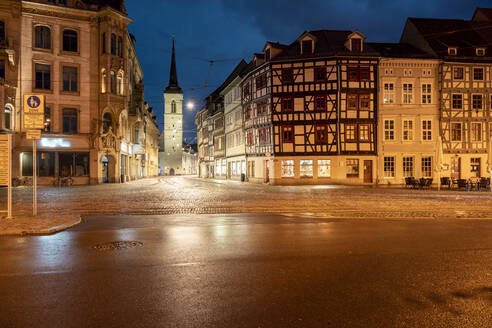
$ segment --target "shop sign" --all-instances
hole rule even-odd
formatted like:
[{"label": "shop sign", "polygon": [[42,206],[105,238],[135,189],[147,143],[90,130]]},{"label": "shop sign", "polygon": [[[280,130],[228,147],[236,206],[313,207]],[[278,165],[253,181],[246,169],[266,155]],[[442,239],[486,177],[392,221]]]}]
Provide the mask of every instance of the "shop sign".
[{"label": "shop sign", "polygon": [[71,147],[71,143],[69,141],[62,138],[41,138],[40,143],[40,147],[45,148],[69,148]]}]

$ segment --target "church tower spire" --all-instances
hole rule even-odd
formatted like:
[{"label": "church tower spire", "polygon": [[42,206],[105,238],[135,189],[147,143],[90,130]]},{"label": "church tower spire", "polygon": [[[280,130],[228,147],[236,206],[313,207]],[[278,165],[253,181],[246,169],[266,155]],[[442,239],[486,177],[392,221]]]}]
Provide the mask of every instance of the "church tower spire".
[{"label": "church tower spire", "polygon": [[169,83],[165,90],[166,93],[183,93],[181,88],[179,87],[178,82],[176,64],[175,53],[174,38],[173,37],[171,63],[170,72]]}]

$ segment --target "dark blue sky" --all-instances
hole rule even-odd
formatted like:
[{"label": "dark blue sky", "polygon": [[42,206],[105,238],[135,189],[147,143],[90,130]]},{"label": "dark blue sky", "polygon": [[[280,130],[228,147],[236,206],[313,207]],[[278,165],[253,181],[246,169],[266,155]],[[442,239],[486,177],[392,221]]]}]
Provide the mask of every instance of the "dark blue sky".
[{"label": "dark blue sky", "polygon": [[[196,136],[194,122],[194,117],[207,95],[217,88],[242,58],[249,62],[254,52],[261,52],[266,40],[290,44],[305,30],[326,29],[359,30],[367,36],[369,42],[398,42],[407,17],[426,17],[471,19],[476,7],[492,7],[492,0],[345,0],[341,1],[327,0],[194,0],[127,0],[126,5],[129,17],[135,21],[129,27],[131,33],[135,35],[137,52],[144,72],[145,98],[154,109],[161,129],[163,120],[163,100],[162,93],[169,80],[169,73],[171,42],[171,35],[175,33],[178,76],[179,84],[183,88],[185,101],[194,100],[201,103],[192,110],[184,109],[184,128],[186,141],[190,142]],[[210,65],[210,60],[214,60],[214,64]]]}]

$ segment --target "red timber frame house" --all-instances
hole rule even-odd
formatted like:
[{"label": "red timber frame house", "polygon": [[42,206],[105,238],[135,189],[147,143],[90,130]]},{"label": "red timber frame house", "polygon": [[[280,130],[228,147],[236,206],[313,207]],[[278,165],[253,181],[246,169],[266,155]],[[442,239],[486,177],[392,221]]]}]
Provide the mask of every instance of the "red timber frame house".
[{"label": "red timber frame house", "polygon": [[263,57],[256,55],[255,60],[263,63],[254,67],[243,83],[243,101],[248,161],[248,176],[254,175],[254,180],[269,182],[273,184],[322,184],[326,183],[371,184],[376,182],[375,176],[377,159],[377,70],[379,54],[364,42],[365,37],[361,32],[320,30],[303,33],[295,42],[288,46],[267,42]]}]

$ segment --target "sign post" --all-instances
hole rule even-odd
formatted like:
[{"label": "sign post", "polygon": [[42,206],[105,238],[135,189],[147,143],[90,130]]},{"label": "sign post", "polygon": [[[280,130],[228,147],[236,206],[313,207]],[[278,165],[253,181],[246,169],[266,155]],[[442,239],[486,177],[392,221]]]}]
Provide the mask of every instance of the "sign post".
[{"label": "sign post", "polygon": [[8,134],[4,135],[0,135],[0,186],[8,186],[7,213],[7,217],[8,219],[12,218],[12,196],[11,189],[12,177],[11,170],[12,166],[11,162],[12,140],[12,134]]},{"label": "sign post", "polygon": [[39,140],[41,136],[41,131],[44,127],[44,119],[45,99],[44,95],[24,95],[24,108],[23,117],[24,127],[27,131],[26,135],[26,139],[33,139],[33,216],[37,216],[37,156],[36,152],[37,140]]}]

